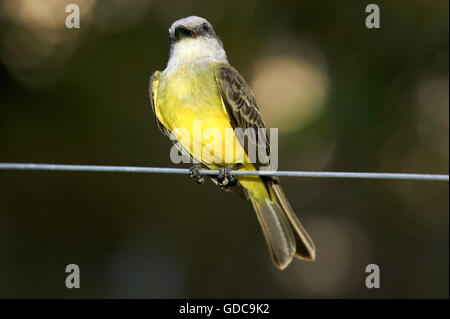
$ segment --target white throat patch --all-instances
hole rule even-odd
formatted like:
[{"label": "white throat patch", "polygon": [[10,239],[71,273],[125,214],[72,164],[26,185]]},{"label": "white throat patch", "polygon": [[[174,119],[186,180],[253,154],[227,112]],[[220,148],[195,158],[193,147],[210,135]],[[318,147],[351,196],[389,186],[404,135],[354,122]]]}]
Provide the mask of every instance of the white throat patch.
[{"label": "white throat patch", "polygon": [[220,62],[228,63],[227,57],[222,45],[216,38],[208,37],[199,37],[195,38],[186,38],[177,42],[172,46],[169,59],[166,70],[168,71],[175,68],[180,65],[193,62],[198,59],[203,59],[208,58],[216,60]]}]

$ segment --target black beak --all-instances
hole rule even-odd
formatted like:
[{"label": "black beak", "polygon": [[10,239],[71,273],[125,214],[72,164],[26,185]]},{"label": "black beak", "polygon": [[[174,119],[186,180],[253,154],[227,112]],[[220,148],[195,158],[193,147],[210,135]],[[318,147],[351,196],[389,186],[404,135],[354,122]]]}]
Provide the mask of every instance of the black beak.
[{"label": "black beak", "polygon": [[183,38],[192,37],[196,36],[195,35],[195,33],[191,30],[183,26],[179,26],[175,28],[174,35],[175,41],[177,41]]}]

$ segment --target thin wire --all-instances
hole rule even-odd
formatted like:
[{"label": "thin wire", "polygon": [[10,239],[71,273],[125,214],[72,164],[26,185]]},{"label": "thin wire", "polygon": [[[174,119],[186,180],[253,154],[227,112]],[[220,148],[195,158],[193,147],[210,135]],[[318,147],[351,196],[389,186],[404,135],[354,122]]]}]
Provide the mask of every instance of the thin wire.
[{"label": "thin wire", "polygon": [[[314,178],[346,178],[369,179],[384,179],[407,180],[447,181],[449,181],[449,175],[441,174],[420,174],[398,173],[378,173],[356,172],[329,172],[307,171],[252,171],[236,170],[229,173],[233,175],[260,176],[284,176]],[[0,170],[27,170],[50,171],[75,171],[98,172],[115,172],[138,173],[152,173],[175,174],[188,174],[190,169],[182,168],[141,167],[127,166],[113,166],[91,165],[75,165],[53,164],[14,163],[0,163]],[[216,175],[220,172],[217,170],[205,170],[203,169],[198,172],[204,175]]]}]

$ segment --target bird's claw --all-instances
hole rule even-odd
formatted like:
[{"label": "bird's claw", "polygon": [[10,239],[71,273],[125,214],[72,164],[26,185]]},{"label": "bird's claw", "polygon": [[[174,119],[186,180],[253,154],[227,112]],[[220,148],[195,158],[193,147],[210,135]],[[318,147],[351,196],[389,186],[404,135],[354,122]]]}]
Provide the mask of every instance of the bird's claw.
[{"label": "bird's claw", "polygon": [[199,172],[202,167],[198,165],[194,165],[189,168],[189,177],[195,180],[197,184],[203,184],[205,180],[204,175],[200,174],[200,172]]},{"label": "bird's claw", "polygon": [[235,177],[230,174],[230,169],[228,168],[220,168],[218,176],[217,175],[218,185],[220,187],[228,187],[233,186],[235,185],[237,181]]}]

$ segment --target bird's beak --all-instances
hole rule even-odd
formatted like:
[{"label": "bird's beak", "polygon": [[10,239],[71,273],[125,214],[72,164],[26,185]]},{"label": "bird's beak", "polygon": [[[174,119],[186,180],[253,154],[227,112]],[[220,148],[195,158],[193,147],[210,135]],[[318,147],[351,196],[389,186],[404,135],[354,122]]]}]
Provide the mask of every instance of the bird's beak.
[{"label": "bird's beak", "polygon": [[188,37],[192,38],[196,36],[196,33],[192,30],[189,28],[185,26],[178,26],[175,28],[174,35],[175,41],[177,41],[184,38],[188,38]]}]

